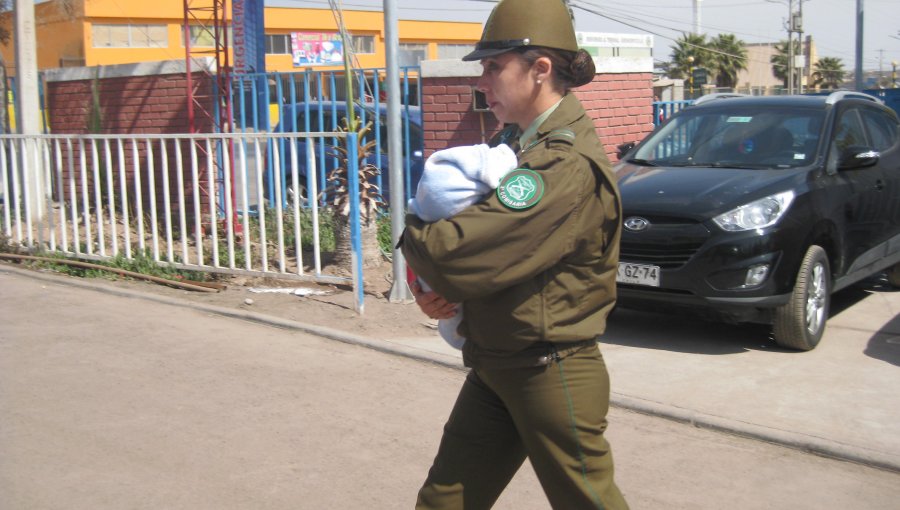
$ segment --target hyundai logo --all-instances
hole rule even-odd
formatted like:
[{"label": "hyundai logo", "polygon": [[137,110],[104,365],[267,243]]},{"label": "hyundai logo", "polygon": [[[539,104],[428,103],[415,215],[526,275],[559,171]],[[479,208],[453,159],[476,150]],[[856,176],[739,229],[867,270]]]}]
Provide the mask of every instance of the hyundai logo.
[{"label": "hyundai logo", "polygon": [[633,232],[641,232],[648,229],[650,227],[650,223],[647,219],[640,217],[630,217],[626,218],[623,224],[626,229]]}]

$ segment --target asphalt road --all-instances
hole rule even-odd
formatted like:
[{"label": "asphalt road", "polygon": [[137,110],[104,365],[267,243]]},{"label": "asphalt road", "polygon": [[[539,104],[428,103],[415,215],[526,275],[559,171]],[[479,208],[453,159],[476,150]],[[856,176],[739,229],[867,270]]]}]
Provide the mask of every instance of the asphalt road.
[{"label": "asphalt road", "polygon": [[[189,305],[175,306],[137,297],[123,297],[67,283],[62,277],[38,278],[0,265],[0,509],[408,509],[433,457],[442,425],[464,376],[462,371],[262,323],[224,317]],[[900,473],[833,459],[614,407],[608,434],[616,456],[618,481],[634,509],[895,509],[900,498]],[[636,394],[619,396],[651,401],[629,375],[633,371],[672,382],[665,390],[674,409],[693,404],[706,392],[717,403],[728,384],[747,385],[775,359],[765,355],[744,356],[745,367],[737,374],[733,364],[712,363],[717,378],[695,383],[701,395],[681,395],[687,370],[712,356],[702,347],[677,335],[661,347],[631,330],[636,322],[619,320],[605,349],[613,377]],[[524,510],[549,508],[533,474],[527,465],[516,477],[495,508]],[[763,409],[781,397],[758,391],[759,400],[732,407]],[[868,370],[898,370],[896,363],[865,355]],[[844,408],[845,392],[836,392],[831,413],[836,417],[855,413]],[[757,353],[750,339],[738,339],[723,348]],[[866,316],[878,331],[890,331],[892,318]],[[859,334],[881,349],[891,335]],[[879,388],[890,404],[897,384]],[[849,304],[850,317],[868,296]],[[836,375],[851,368],[831,365],[825,366]],[[847,335],[838,321],[831,334]],[[889,433],[896,423],[881,423]]]}]

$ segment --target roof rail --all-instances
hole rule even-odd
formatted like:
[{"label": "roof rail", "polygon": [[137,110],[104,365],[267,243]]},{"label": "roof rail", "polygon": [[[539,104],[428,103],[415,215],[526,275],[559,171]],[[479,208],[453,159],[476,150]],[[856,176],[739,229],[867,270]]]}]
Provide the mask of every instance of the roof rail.
[{"label": "roof rail", "polygon": [[826,102],[828,104],[834,104],[841,100],[846,98],[868,100],[878,103],[883,104],[883,101],[871,95],[859,92],[844,90],[841,90],[830,93],[827,97]]},{"label": "roof rail", "polygon": [[713,93],[702,96],[694,101],[694,105],[699,105],[711,101],[721,99],[740,97],[748,97],[748,94],[732,93]]}]

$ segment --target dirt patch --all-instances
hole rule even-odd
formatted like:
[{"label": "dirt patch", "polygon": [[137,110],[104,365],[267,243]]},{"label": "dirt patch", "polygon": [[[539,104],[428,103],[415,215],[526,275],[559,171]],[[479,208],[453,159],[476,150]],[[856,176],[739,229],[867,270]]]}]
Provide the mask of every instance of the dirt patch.
[{"label": "dirt patch", "polygon": [[[211,293],[182,290],[155,283],[112,276],[108,279],[93,279],[95,283],[173,297],[188,301],[251,311],[286,319],[340,330],[371,338],[386,339],[436,335],[436,323],[423,314],[415,304],[400,304],[388,302],[392,281],[392,264],[386,263],[379,268],[369,268],[364,271],[365,290],[364,297],[364,311],[362,316],[355,311],[354,294],[349,286],[328,285],[290,280],[222,276],[219,282],[227,287],[222,291]],[[278,290],[301,289],[300,293],[313,292],[306,296],[273,291]],[[264,290],[268,292],[254,292],[250,290]],[[59,278],[69,278],[61,273]]]}]

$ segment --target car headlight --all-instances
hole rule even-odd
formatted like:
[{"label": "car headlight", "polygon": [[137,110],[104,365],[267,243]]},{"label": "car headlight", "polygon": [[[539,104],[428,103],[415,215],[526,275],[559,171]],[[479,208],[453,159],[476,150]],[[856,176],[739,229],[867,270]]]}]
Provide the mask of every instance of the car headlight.
[{"label": "car headlight", "polygon": [[757,200],[734,209],[712,219],[723,230],[733,232],[763,228],[773,225],[778,222],[788,209],[795,196],[794,191],[786,191]]}]

